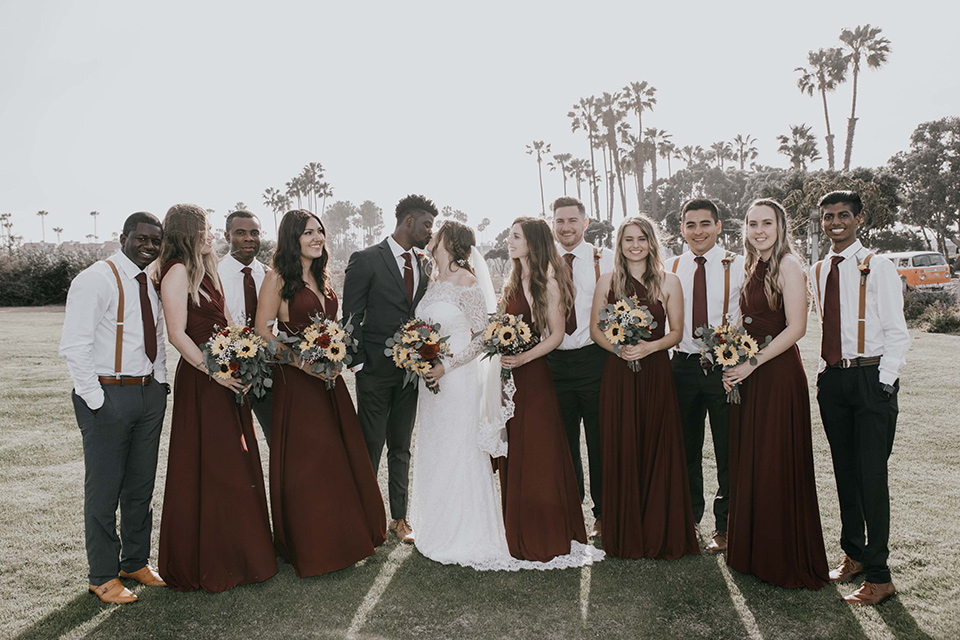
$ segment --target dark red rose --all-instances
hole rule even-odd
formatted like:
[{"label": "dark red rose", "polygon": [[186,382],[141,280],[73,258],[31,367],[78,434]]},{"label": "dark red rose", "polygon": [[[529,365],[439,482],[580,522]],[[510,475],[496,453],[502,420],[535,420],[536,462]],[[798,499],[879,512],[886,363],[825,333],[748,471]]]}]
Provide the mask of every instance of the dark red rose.
[{"label": "dark red rose", "polygon": [[425,360],[429,361],[437,358],[440,352],[440,349],[438,345],[430,344],[425,344],[419,350],[420,354]]},{"label": "dark red rose", "polygon": [[235,361],[232,361],[229,366],[231,371],[238,371],[239,367],[239,362]]},{"label": "dark red rose", "polygon": [[329,334],[323,332],[318,338],[316,342],[321,348],[326,348],[330,345],[332,340]]},{"label": "dark red rose", "polygon": [[718,339],[718,343],[722,345],[727,343],[725,342],[727,342],[725,338],[723,337],[719,337]]},{"label": "dark red rose", "polygon": [[243,329],[243,333],[248,334],[252,332],[252,329],[248,327],[244,327]]}]

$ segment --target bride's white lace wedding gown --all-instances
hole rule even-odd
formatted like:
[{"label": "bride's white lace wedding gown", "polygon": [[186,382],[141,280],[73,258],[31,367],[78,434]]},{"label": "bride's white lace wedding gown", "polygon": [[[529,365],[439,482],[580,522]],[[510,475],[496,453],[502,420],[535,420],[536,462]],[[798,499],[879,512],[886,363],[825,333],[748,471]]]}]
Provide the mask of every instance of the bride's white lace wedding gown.
[{"label": "bride's white lace wedding gown", "polygon": [[489,429],[481,429],[482,386],[479,356],[481,352],[482,334],[488,320],[483,291],[477,284],[466,287],[443,281],[432,282],[417,309],[418,317],[441,326],[441,335],[447,335],[453,356],[444,361],[445,374],[439,381],[440,393],[434,394],[421,384],[418,413],[419,423],[413,456],[410,519],[415,531],[415,545],[424,556],[440,563],[467,566],[480,570],[549,569],[582,566],[602,558],[603,552],[591,546],[573,542],[571,553],[545,563],[517,560],[510,555],[506,540],[499,491],[492,469],[490,455],[480,448],[481,439],[490,437]]}]

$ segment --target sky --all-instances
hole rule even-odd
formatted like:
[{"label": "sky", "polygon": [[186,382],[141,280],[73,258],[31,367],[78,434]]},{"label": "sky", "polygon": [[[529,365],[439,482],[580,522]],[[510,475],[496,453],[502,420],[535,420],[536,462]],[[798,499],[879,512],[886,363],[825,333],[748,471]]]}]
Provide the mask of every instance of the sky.
[{"label": "sky", "polygon": [[[45,221],[48,242],[56,225],[65,228],[61,238],[81,240],[94,229],[90,211],[99,211],[98,236],[106,240],[132,211],[147,210],[161,217],[172,204],[189,201],[214,210],[213,226],[240,200],[261,216],[270,238],[273,215],[261,201],[265,188],[282,186],[311,160],[322,163],[336,200],[373,201],[383,208],[389,229],[395,203],[407,193],[420,193],[467,213],[472,224],[491,218],[490,237],[518,216],[541,212],[536,160],[524,150],[534,139],[550,142],[553,151],[588,157],[586,137],[570,131],[569,109],[579,99],[644,79],[657,88],[655,111],[644,115],[644,127],[667,129],[676,145],[702,145],[748,133],[758,139],[759,163],[786,167],[788,159],[776,153],[776,136],[796,124],[811,124],[826,158],[821,100],[799,93],[794,68],[805,64],[808,50],[838,45],[840,29],[868,23],[881,27],[893,46],[886,66],[861,73],[853,165],[878,166],[909,145],[909,135],[919,123],[960,113],[959,5],[928,0],[856,2],[573,2],[422,2],[88,1],[0,0],[0,212],[12,213],[13,233],[29,241],[41,240],[40,210],[50,211]],[[840,159],[852,94],[849,82],[827,97]],[[543,169],[546,201],[562,194],[561,175]]]}]

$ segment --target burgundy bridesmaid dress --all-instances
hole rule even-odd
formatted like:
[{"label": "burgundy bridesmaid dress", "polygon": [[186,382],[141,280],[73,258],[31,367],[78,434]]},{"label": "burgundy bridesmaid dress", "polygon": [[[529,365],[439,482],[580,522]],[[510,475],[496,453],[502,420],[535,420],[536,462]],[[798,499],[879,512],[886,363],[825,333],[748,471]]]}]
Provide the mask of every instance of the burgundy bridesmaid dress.
[{"label": "burgundy bridesmaid dress", "polygon": [[[506,534],[510,553],[515,558],[545,562],[557,556],[570,554],[573,539],[585,544],[587,539],[576,478],[553,383],[545,358],[538,358],[512,371],[516,388],[514,417],[507,422],[508,444],[508,457],[498,459]],[[521,290],[507,302],[506,312],[522,316],[532,327],[532,312]]]},{"label": "burgundy bridesmaid dress", "polygon": [[[608,555],[623,558],[655,558],[672,559],[700,553],[692,513],[679,408],[674,380],[667,351],[661,350],[641,360],[641,370],[633,373],[626,361],[613,354],[609,355],[602,376],[599,417],[602,458],[603,548]],[[664,337],[666,321],[665,311],[661,301],[648,301],[645,286],[632,278],[627,290],[648,307],[657,324],[649,341]],[[612,290],[608,295],[609,304],[617,301]]]},{"label": "burgundy bridesmaid dress", "polygon": [[[277,365],[274,375],[274,391],[270,454],[270,493],[276,551],[293,566],[297,576],[304,577],[338,571],[374,554],[375,548],[385,541],[386,526],[384,505],[353,403],[342,377],[337,377],[335,388],[328,390],[323,381],[291,365]],[[319,314],[335,319],[338,307],[337,296],[331,290],[322,302],[311,289],[304,287],[289,302],[289,322],[279,322],[280,330],[291,336],[302,337],[303,330],[312,322],[310,316]]]},{"label": "burgundy bridesmaid dress", "polygon": [[[829,580],[817,498],[812,449],[810,407],[807,381],[797,346],[793,347],[762,365],[741,384],[742,404],[732,406],[730,425],[730,472],[731,492],[728,534],[727,564],[739,572],[752,574],[764,581],[781,587],[819,589]],[[762,287],[767,264],[761,260],[742,293],[741,310],[744,317],[753,320],[743,326],[761,345],[768,335],[774,337],[787,327],[784,308],[770,309]]]},{"label": "burgundy bridesmaid dress", "polygon": [[[277,572],[276,558],[271,537],[262,470],[249,401],[237,405],[234,392],[214,381],[206,374],[183,362],[181,357],[174,383],[174,400],[159,546],[159,573],[171,588],[178,591],[204,590],[218,593],[238,585],[265,581]],[[215,326],[225,327],[224,298],[206,275],[201,284],[200,305],[188,301],[186,334],[198,345],[205,343],[215,331]],[[162,267],[161,278],[180,260],[171,260]]]}]

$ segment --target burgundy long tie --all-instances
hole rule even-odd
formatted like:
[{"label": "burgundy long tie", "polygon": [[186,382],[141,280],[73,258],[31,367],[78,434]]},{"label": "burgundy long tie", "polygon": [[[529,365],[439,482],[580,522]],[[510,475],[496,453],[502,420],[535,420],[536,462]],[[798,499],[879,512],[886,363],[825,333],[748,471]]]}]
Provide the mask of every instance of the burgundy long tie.
[{"label": "burgundy long tie", "polygon": [[242,267],[243,279],[243,285],[245,305],[246,320],[247,326],[252,326],[255,320],[257,309],[257,294],[255,282],[252,273],[251,267]]},{"label": "burgundy long tie", "polygon": [[832,366],[838,363],[842,358],[841,334],[839,276],[839,263],[845,259],[841,256],[833,256],[830,269],[826,281],[825,292],[823,304],[823,317],[821,354],[827,365]]},{"label": "burgundy long tie", "polygon": [[402,254],[405,261],[403,277],[409,300],[412,304],[414,297],[414,280],[412,263],[409,251]]},{"label": "burgundy long tie", "polygon": [[137,274],[136,279],[139,283],[139,288],[140,306],[143,326],[145,351],[148,358],[151,362],[155,361],[157,354],[157,338],[151,302],[148,295],[147,282],[147,278],[145,273],[141,272]]},{"label": "burgundy long tie", "polygon": [[693,290],[692,313],[692,321],[691,335],[698,328],[708,324],[707,294],[705,268],[706,257],[702,256],[696,256],[697,267],[694,275]]},{"label": "burgundy long tie", "polygon": [[[575,306],[569,309],[566,317],[565,326],[565,333],[568,335],[572,335],[577,329],[577,324],[576,311]],[[575,256],[573,253],[567,253],[562,257],[564,258],[568,273],[573,280],[573,263]]]}]

